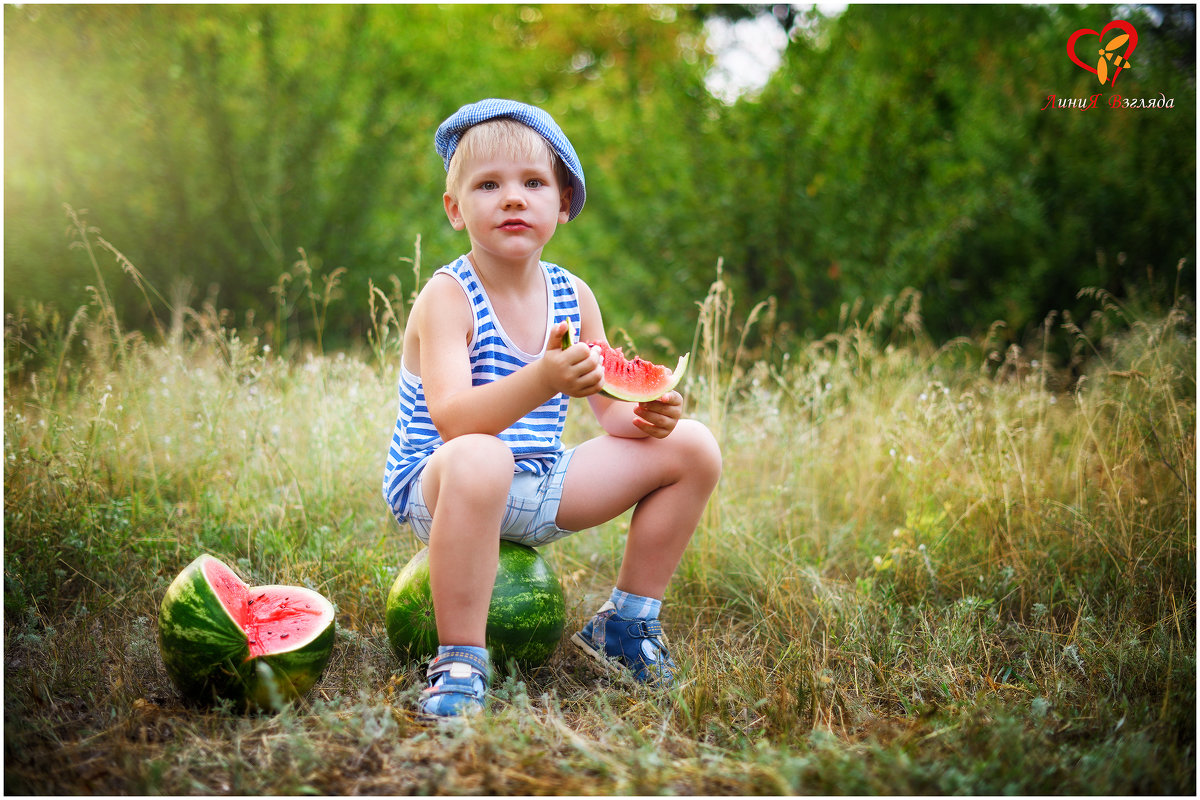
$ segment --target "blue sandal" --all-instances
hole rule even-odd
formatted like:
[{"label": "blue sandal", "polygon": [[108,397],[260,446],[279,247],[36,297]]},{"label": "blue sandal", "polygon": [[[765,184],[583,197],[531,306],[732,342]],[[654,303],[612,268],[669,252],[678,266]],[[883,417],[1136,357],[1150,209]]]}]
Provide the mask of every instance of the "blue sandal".
[{"label": "blue sandal", "polygon": [[459,721],[482,712],[487,688],[490,682],[491,672],[489,660],[465,648],[453,647],[432,659],[427,670],[428,687],[424,689],[418,701],[418,718],[424,722],[436,722]]},{"label": "blue sandal", "polygon": [[667,688],[673,684],[677,666],[667,651],[661,623],[658,619],[644,620],[623,618],[616,613],[615,606],[609,600],[583,628],[572,636],[571,642],[608,671],[628,672],[637,682]]}]

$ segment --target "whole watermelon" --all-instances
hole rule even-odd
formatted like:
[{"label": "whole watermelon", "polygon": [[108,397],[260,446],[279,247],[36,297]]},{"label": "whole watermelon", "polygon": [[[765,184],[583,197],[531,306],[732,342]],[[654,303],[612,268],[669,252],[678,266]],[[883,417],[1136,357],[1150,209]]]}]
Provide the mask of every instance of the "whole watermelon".
[{"label": "whole watermelon", "polygon": [[313,590],[292,586],[248,587],[225,563],[205,553],[188,565],[167,589],[159,614],[159,645],[168,676],[187,701],[209,704],[225,698],[241,709],[275,710],[307,693],[321,675],[331,656],[335,635],[334,608],[326,598]]},{"label": "whole watermelon", "polygon": [[[546,562],[533,548],[501,540],[499,552],[499,564],[487,620],[486,643],[495,665],[507,670],[514,665],[528,668],[544,664],[556,649],[565,625],[565,601],[561,584]],[[401,660],[427,660],[436,653],[438,641],[430,582],[428,551],[426,547],[418,552],[398,574],[387,596],[385,622],[390,643]]]}]

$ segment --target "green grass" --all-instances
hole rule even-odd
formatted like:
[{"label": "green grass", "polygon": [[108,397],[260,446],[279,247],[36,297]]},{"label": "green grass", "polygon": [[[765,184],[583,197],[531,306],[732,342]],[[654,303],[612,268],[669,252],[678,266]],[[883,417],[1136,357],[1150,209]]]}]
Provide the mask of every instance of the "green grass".
[{"label": "green grass", "polygon": [[[277,330],[210,309],[167,309],[160,334],[124,333],[102,296],[70,319],[33,306],[9,316],[5,336],[5,787],[11,793],[187,794],[422,793],[571,794],[1192,794],[1195,790],[1195,336],[1191,305],[1137,311],[1096,292],[1097,314],[1085,324],[1053,318],[1033,347],[999,349],[989,337],[935,345],[920,332],[919,297],[911,292],[864,313],[847,308],[840,332],[800,346],[747,351],[740,338],[751,323],[775,330],[766,304],[745,327],[730,325],[730,298],[719,282],[702,307],[688,410],[721,433],[726,463],[722,484],[667,595],[664,619],[686,681],[667,696],[600,676],[564,646],[544,668],[498,684],[491,714],[468,733],[432,731],[416,724],[411,705],[424,666],[397,661],[383,631],[383,599],[395,573],[419,547],[415,537],[395,525],[379,496],[383,457],[394,419],[400,288],[380,309],[370,342],[360,353],[280,352]],[[202,550],[223,558],[253,583],[308,584],[336,602],[340,633],[329,669],[307,700],[272,717],[184,707],[167,680],[155,641],[157,606],[169,581]],[[625,518],[544,549],[568,592],[568,635],[607,595],[620,557]],[[570,442],[596,433],[580,405],[567,426]]]}]

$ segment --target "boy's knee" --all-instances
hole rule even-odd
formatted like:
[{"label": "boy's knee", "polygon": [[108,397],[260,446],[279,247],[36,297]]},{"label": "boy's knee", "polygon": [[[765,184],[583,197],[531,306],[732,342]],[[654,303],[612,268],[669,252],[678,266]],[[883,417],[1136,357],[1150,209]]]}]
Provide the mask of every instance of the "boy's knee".
[{"label": "boy's knee", "polygon": [[712,476],[714,481],[719,477],[722,467],[722,458],[719,445],[714,435],[703,423],[692,419],[683,419],[677,425],[671,436],[683,434],[681,443],[685,450],[685,455],[691,469],[702,471]]},{"label": "boy's knee", "polygon": [[469,434],[452,439],[444,444],[435,455],[439,458],[443,485],[451,485],[457,488],[475,486],[482,488],[493,485],[502,485],[506,492],[514,471],[514,459],[509,446],[496,437],[483,434]]}]

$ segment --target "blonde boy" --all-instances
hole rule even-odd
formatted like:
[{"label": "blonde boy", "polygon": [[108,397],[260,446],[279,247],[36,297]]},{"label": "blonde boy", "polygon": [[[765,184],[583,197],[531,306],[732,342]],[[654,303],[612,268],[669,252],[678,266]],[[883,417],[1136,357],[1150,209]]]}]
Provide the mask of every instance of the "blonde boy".
[{"label": "blonde boy", "polygon": [[[429,545],[431,581],[440,647],[427,672],[429,684],[418,704],[423,718],[457,718],[482,710],[491,670],[484,639],[488,608],[498,564],[499,538],[541,546],[635,508],[613,596],[571,641],[606,667],[629,670],[637,680],[668,686],[676,668],[664,646],[658,614],[664,592],[720,475],[720,453],[712,434],[698,422],[681,419],[682,398],[676,391],[640,405],[598,395],[604,375],[599,357],[586,344],[560,345],[569,328],[577,342],[606,339],[597,299],[582,280],[540,256],[559,225],[572,220],[584,206],[584,174],[572,145],[552,118],[541,109],[508,100],[485,100],[463,107],[440,126],[434,143],[448,171],[444,207],[453,229],[468,232],[471,251],[436,272],[419,295],[406,326],[400,382],[400,411],[388,456],[383,490],[391,511]],[[586,398],[606,433],[567,451],[560,440],[569,397]]]}]

